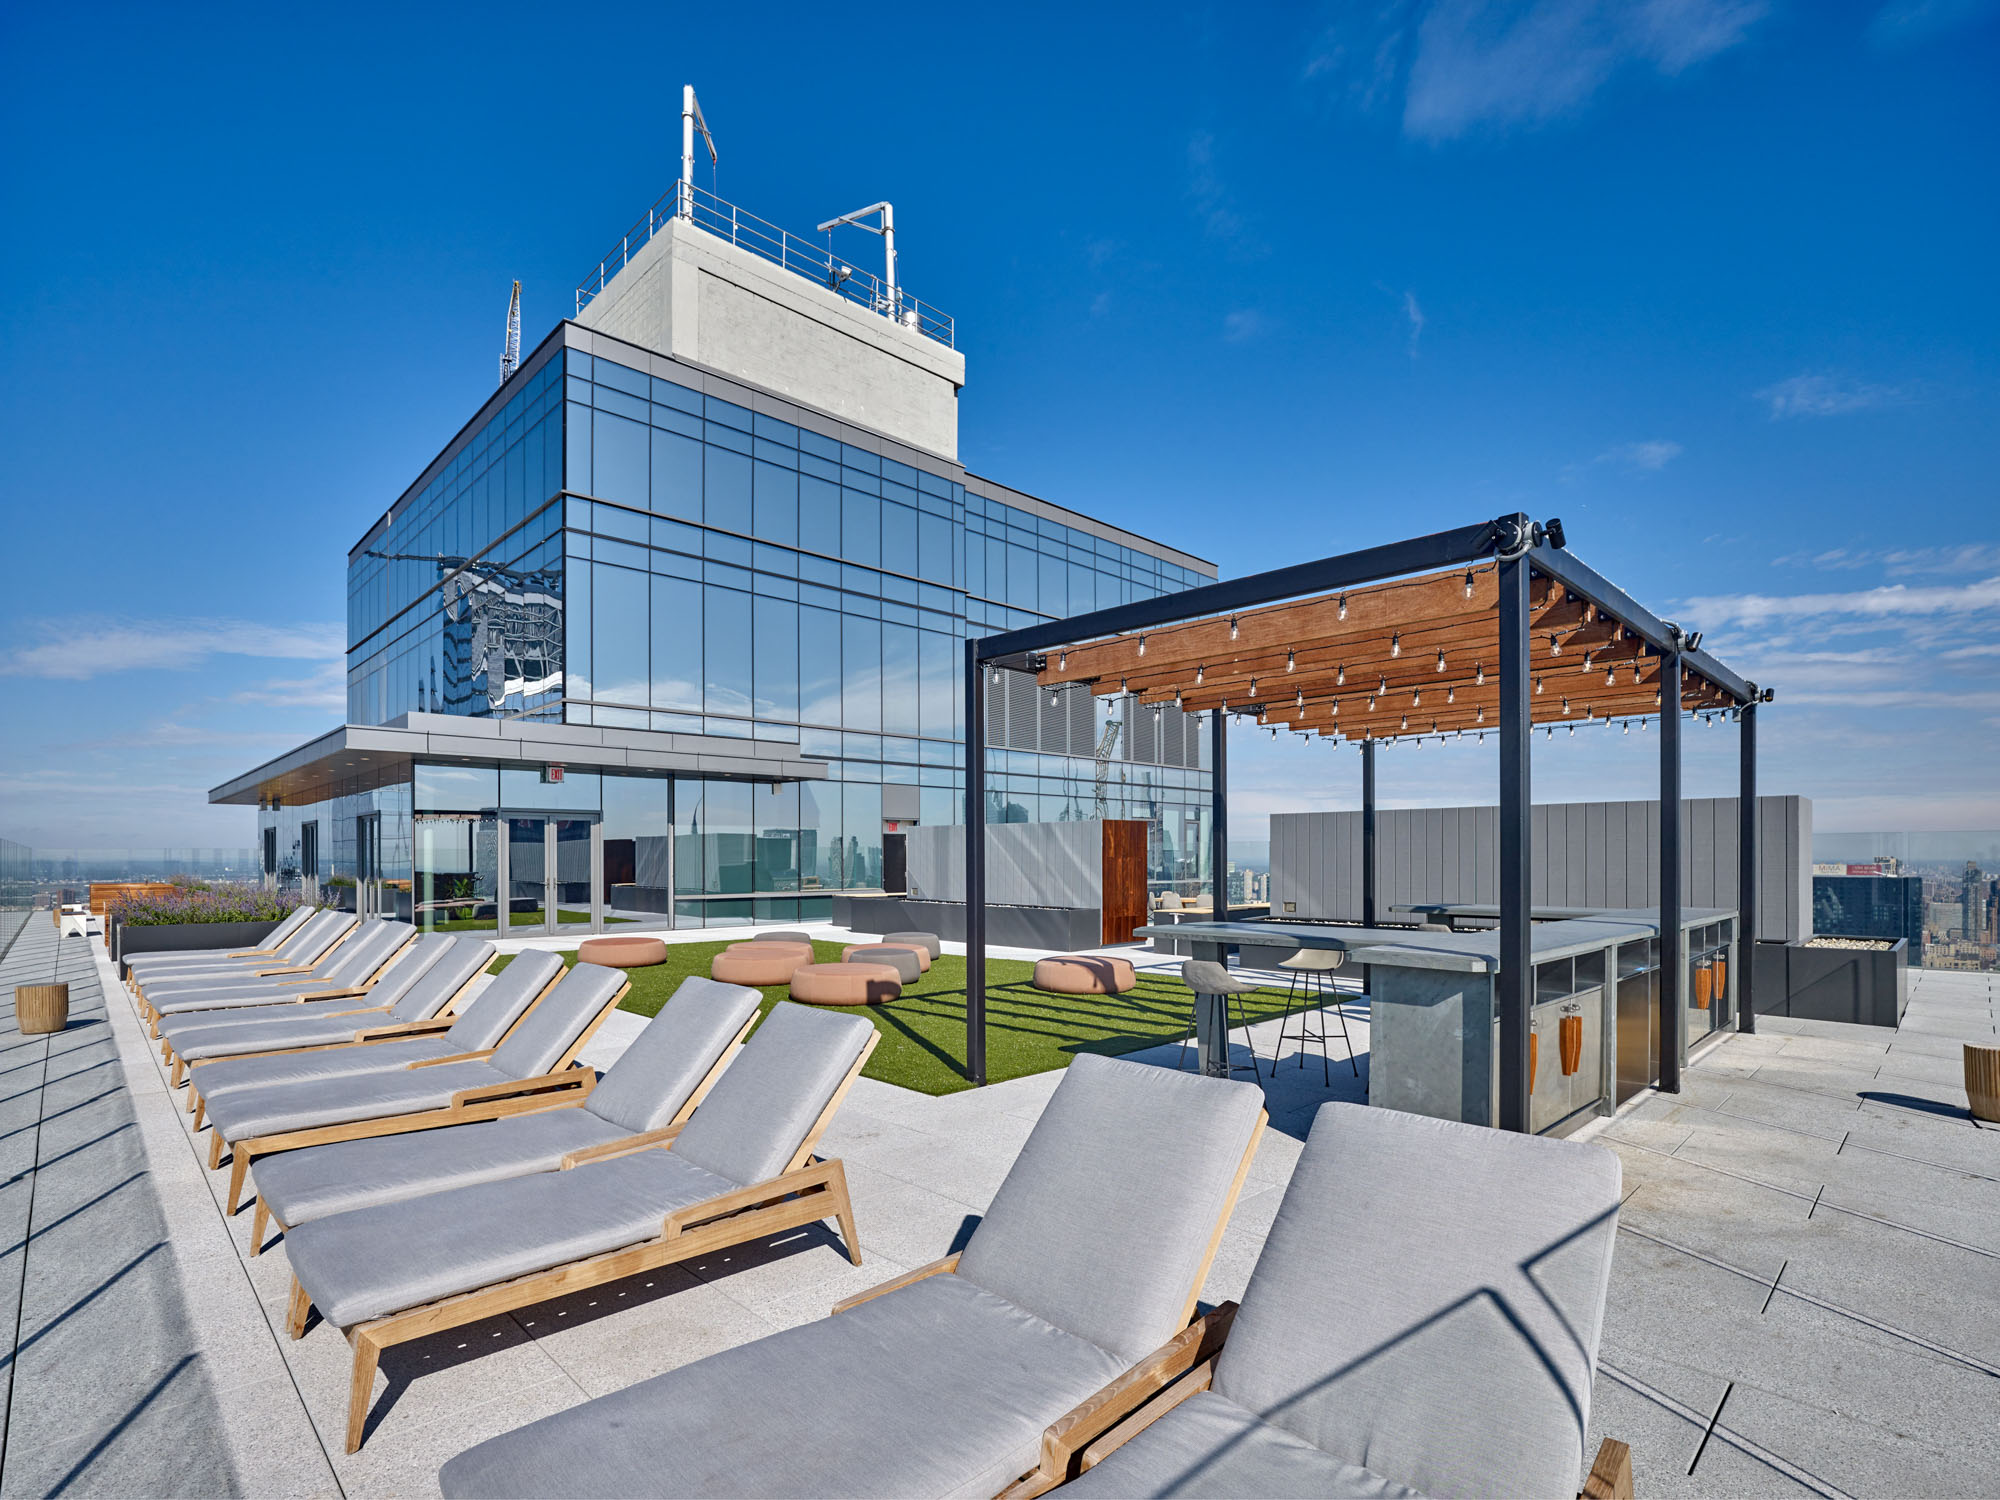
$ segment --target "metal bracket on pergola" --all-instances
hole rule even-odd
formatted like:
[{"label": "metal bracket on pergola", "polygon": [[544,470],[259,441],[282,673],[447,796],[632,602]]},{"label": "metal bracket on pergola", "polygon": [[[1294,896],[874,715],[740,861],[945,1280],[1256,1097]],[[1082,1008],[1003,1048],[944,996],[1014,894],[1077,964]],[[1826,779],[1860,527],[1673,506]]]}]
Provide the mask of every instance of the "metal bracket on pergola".
[{"label": "metal bracket on pergola", "polygon": [[[1772,696],[1699,649],[1699,636],[1659,618],[1565,550],[1561,523],[1517,515],[967,641],[967,1066],[974,1083],[985,1083],[985,697],[989,670],[1033,671],[1044,688],[1075,687],[1211,716],[1211,877],[1215,920],[1227,920],[1227,718],[1359,743],[1362,752],[1364,924],[1375,924],[1374,755],[1381,742],[1495,733],[1499,750],[1501,1124],[1525,1131],[1530,1097],[1530,732],[1537,726],[1659,718],[1661,729],[1661,1089],[1680,1090],[1676,1008],[1680,1005],[1680,726],[1685,712],[1732,711],[1741,723],[1739,929],[1746,945],[1755,933],[1755,706]],[[1754,1030],[1751,963],[1739,969],[1739,1029]]]}]

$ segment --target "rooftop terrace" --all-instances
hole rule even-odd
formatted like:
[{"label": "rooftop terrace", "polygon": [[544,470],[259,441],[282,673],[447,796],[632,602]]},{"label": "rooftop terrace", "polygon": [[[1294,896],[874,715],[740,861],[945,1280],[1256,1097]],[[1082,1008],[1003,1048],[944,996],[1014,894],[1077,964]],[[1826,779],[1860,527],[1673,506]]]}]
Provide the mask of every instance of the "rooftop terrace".
[{"label": "rooftop terrace", "polygon": [[[937,1098],[863,1078],[825,1139],[824,1154],[845,1160],[866,1263],[853,1267],[819,1225],[394,1349],[385,1356],[366,1446],[341,1452],[349,1353],[337,1330],[318,1323],[296,1344],[283,1336],[288,1269],[282,1239],[254,1260],[245,1254],[249,1214],[222,1216],[227,1169],[213,1173],[99,944],[63,940],[38,916],[6,955],[0,984],[67,977],[76,1003],[69,1030],[50,1040],[0,1035],[10,1077],[8,1208],[15,1264],[5,1281],[19,1308],[1,1485],[10,1492],[434,1494],[438,1464],[479,1440],[764,1334],[824,1316],[831,1304],[964,1243],[1062,1074],[1051,1071]],[[1622,1158],[1626,1189],[1594,1397],[1593,1434],[1629,1440],[1641,1494],[1983,1494],[2000,1455],[1992,1414],[2000,1383],[2000,1306],[1991,1295],[2000,1248],[2000,1134],[1968,1118],[1956,1049],[1996,1035],[1992,977],[1921,972],[1898,1030],[1761,1017],[1758,1035],[1722,1034],[1694,1057],[1678,1096],[1650,1094],[1587,1130]],[[1253,1027],[1272,1123],[1207,1280],[1206,1301],[1242,1293],[1317,1106],[1328,1098],[1365,1099],[1369,1057],[1365,1002],[1349,1006],[1358,1070],[1301,1068],[1290,1044],[1273,1073],[1277,1022]],[[584,1056],[602,1068],[629,1042],[641,1019],[621,1012]],[[1182,1049],[1168,1044],[1130,1055],[1173,1068]]]}]

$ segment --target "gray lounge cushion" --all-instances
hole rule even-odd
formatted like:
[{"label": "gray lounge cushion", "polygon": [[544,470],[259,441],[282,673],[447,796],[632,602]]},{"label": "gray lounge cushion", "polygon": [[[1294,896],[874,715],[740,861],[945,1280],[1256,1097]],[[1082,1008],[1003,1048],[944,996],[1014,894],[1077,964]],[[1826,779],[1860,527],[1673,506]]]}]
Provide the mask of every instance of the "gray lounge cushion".
[{"label": "gray lounge cushion", "polygon": [[195,1067],[189,1076],[194,1089],[213,1106],[225,1095],[242,1090],[294,1086],[320,1080],[401,1071],[415,1062],[460,1055],[466,1050],[441,1036],[425,1036],[270,1056],[227,1057]]},{"label": "gray lounge cushion", "polygon": [[956,1276],[942,1274],[855,1308],[718,1354],[490,1440],[450,1460],[438,1476],[448,1498],[522,1495],[992,1496],[1036,1463],[1043,1428],[1122,1372],[1123,1362]]},{"label": "gray lounge cushion", "polygon": [[[193,978],[212,978],[255,977],[260,970],[313,967],[357,922],[351,914],[329,912],[321,914],[297,933],[273,955],[263,957],[223,960],[215,964],[176,970],[171,977],[176,982]],[[163,978],[142,968],[134,970],[142,985],[149,988]]]},{"label": "gray lounge cushion", "polygon": [[1263,1095],[1255,1085],[1220,1081],[1093,1054],[1074,1059],[962,1255],[959,1275],[1133,1363],[1177,1333],[1263,1108]]},{"label": "gray lounge cushion", "polygon": [[591,1113],[629,1134],[661,1129],[673,1119],[725,1049],[756,1012],[763,998],[757,990],[693,975],[683,980],[667,1003],[604,1074],[586,1105]]},{"label": "gray lounge cushion", "polygon": [[361,989],[411,938],[410,928],[403,924],[378,923],[370,930],[356,935],[339,950],[339,961],[327,960],[311,974],[157,992],[148,1000],[162,1016],[206,1009],[231,1008],[296,1002],[301,994]]},{"label": "gray lounge cushion", "polygon": [[554,952],[531,950],[516,955],[506,968],[500,971],[462,1012],[446,1034],[457,1052],[493,1049],[563,969],[562,957]]},{"label": "gray lounge cushion", "polygon": [[857,946],[847,956],[846,962],[887,966],[895,971],[901,984],[913,984],[919,981],[922,971],[921,961],[911,945],[884,945]]},{"label": "gray lounge cushion", "polygon": [[779,930],[752,934],[750,941],[777,942],[793,942],[810,944],[813,940],[809,934],[803,931]]},{"label": "gray lounge cushion", "polygon": [[868,1020],[783,1001],[776,1005],[682,1130],[673,1147],[675,1154],[715,1175],[746,1184],[766,1181],[782,1172],[862,1050],[873,1029]]},{"label": "gray lounge cushion", "polygon": [[456,1092],[518,1081],[478,1059],[390,1071],[310,1079],[279,1085],[235,1089],[205,1097],[211,1126],[229,1142],[359,1121],[372,1120],[445,1108]]},{"label": "gray lounge cushion", "polygon": [[490,1182],[318,1219],[287,1234],[286,1248],[291,1268],[324,1317],[340,1328],[660,1235],[667,1214],[732,1191],[738,1185],[704,1171],[666,1150],[654,1149],[565,1171]]},{"label": "gray lounge cushion", "polygon": [[283,1224],[294,1225],[339,1212],[476,1183],[557,1169],[566,1153],[662,1127],[669,1123],[759,1006],[762,997],[754,990],[692,975],[605,1074],[583,1106],[426,1132],[306,1148],[257,1164],[257,1187]]},{"label": "gray lounge cushion", "polygon": [[1215,1392],[1337,1458],[1353,1461],[1432,1496],[1575,1495],[1580,1477],[1594,1365],[1608,1282],[1620,1186],[1619,1159],[1599,1146],[1522,1135],[1350,1104],[1323,1105],[1250,1281],[1216,1372]]},{"label": "gray lounge cushion", "polygon": [[1271,1500],[1408,1500],[1420,1493],[1368,1469],[1338,1460],[1211,1391],[1194,1395],[1063,1489],[1063,1494],[1109,1500],[1114,1497],[1201,1497],[1205,1500],[1238,1500],[1242,1497],[1267,1497]]},{"label": "gray lounge cushion", "polygon": [[909,931],[888,933],[880,940],[884,943],[917,946],[923,946],[933,960],[942,956],[942,946],[938,935],[930,932]]},{"label": "gray lounge cushion", "polygon": [[573,967],[495,1051],[490,1064],[502,1077],[527,1078],[538,1076],[556,1067],[586,1028],[603,1012],[628,978],[622,970],[581,962]]},{"label": "gray lounge cushion", "polygon": [[253,1165],[255,1188],[283,1225],[294,1227],[326,1216],[490,1181],[556,1170],[567,1153],[625,1137],[628,1132],[583,1108],[568,1107],[449,1128],[315,1146],[262,1158]]},{"label": "gray lounge cushion", "polygon": [[[337,1045],[354,1041],[363,1029],[390,1025],[386,1012],[354,1010],[362,999],[280,1007],[286,1014],[212,1025],[170,1035],[163,1031],[181,1059],[188,1062],[250,1054]],[[319,1011],[322,1006],[345,1007],[347,1013]],[[214,1012],[197,1012],[206,1017]]]}]

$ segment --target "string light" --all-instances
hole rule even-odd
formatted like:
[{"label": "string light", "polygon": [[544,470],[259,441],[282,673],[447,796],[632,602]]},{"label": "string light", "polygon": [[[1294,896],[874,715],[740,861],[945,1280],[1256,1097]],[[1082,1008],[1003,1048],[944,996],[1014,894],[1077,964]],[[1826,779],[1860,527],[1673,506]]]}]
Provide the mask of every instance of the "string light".
[{"label": "string light", "polygon": [[1346,677],[1344,663],[1337,668],[1336,683],[1337,686],[1344,686]]},{"label": "string light", "polygon": [[1629,719],[1622,724],[1622,731],[1625,735],[1629,735],[1631,731],[1631,725]]},{"label": "string light", "polygon": [[992,684],[998,685],[1001,678],[1000,667],[994,666],[990,671],[990,680]]},{"label": "string light", "polygon": [[1059,652],[1058,665],[1058,671],[1066,671],[1067,657],[1066,649]]},{"label": "string light", "polygon": [[1344,593],[1339,596],[1337,618],[1344,622],[1347,618],[1348,611],[1346,595]]},{"label": "string light", "polygon": [[1387,689],[1386,676],[1378,676],[1378,689],[1375,691],[1377,696],[1386,695]]},{"label": "string light", "polygon": [[1446,700],[1448,704],[1455,702],[1455,685],[1449,685],[1447,691],[1447,698]]},{"label": "string light", "polygon": [[1482,663],[1477,665],[1476,670],[1475,684],[1481,686],[1485,684],[1486,676]]},{"label": "string light", "polygon": [[1421,688],[1413,689],[1412,707],[1421,706]]},{"label": "string light", "polygon": [[1541,695],[1544,689],[1543,679],[1537,675],[1534,682],[1534,694]]},{"label": "string light", "polygon": [[1571,712],[1569,700],[1565,697],[1562,700],[1562,713],[1567,717]]},{"label": "string light", "polygon": [[1254,676],[1250,678],[1249,689],[1249,696],[1254,699],[1258,696],[1257,680]]},{"label": "string light", "polygon": [[1181,708],[1183,702],[1181,689],[1177,686],[1175,687],[1174,705],[1177,709]]},{"label": "string light", "polygon": [[1337,718],[1339,713],[1340,705],[1338,699],[1330,699],[1330,709],[1332,717]]},{"label": "string light", "polygon": [[1295,656],[1294,651],[1288,648],[1287,655],[1286,670],[1288,674],[1295,670]]},{"label": "string light", "polygon": [[1553,724],[1546,727],[1546,738],[1553,739]]},{"label": "string light", "polygon": [[1473,597],[1474,589],[1474,572],[1469,568],[1465,575],[1463,589],[1465,598],[1469,600]]},{"label": "string light", "polygon": [[1593,660],[1594,652],[1587,650],[1583,659],[1583,670],[1590,670],[1593,665]]},{"label": "string light", "polygon": [[1138,638],[1136,655],[1143,658],[1146,654],[1147,644],[1147,637],[1142,633]]},{"label": "string light", "polygon": [[1408,714],[1402,714],[1400,721],[1400,728],[1406,731],[1408,727]]},{"label": "string light", "polygon": [[1392,658],[1399,658],[1401,653],[1400,638],[1399,632],[1392,635],[1392,641],[1390,651]]},{"label": "string light", "polygon": [[1205,664],[1198,664],[1195,680],[1198,686],[1204,682],[1205,676]]},{"label": "string light", "polygon": [[1120,691],[1121,695],[1127,693],[1128,689],[1128,682],[1126,678],[1121,676],[1120,683]]},{"label": "string light", "polygon": [[1301,688],[1297,693],[1295,707],[1299,710],[1303,711],[1305,704],[1304,694]]},{"label": "string light", "polygon": [[1446,669],[1446,659],[1444,651],[1440,649],[1437,654],[1436,667],[1436,672],[1443,673]]},{"label": "string light", "polygon": [[1483,705],[1476,710],[1476,724],[1484,724],[1485,712]]},{"label": "string light", "polygon": [[1605,685],[1608,687],[1615,685],[1615,669],[1608,665],[1605,672]]},{"label": "string light", "polygon": [[1568,732],[1570,737],[1574,737],[1576,727],[1574,723],[1571,723],[1568,727]]},{"label": "string light", "polygon": [[1238,622],[1236,618],[1232,616],[1230,622],[1229,634],[1232,641],[1237,640],[1239,635]]},{"label": "string light", "polygon": [[1058,696],[1056,691],[1052,689],[1049,695],[1049,705],[1051,708],[1058,706]]},{"label": "string light", "polygon": [[1562,647],[1559,637],[1551,634],[1549,655],[1553,657],[1562,655]]}]

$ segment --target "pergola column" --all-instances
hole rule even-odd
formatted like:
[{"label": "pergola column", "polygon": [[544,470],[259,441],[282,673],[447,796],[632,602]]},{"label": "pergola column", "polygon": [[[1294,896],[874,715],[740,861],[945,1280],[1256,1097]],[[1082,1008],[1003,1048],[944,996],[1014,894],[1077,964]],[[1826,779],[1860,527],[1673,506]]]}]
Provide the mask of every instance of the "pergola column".
[{"label": "pergola column", "polygon": [[1739,846],[1737,952],[1736,962],[1737,1027],[1740,1032],[1755,1033],[1754,979],[1758,897],[1758,845],[1756,701],[1743,704],[1739,713]]},{"label": "pergola column", "polygon": [[1211,815],[1210,848],[1212,896],[1211,905],[1211,920],[1222,921],[1229,919],[1229,903],[1227,885],[1227,714],[1218,709],[1211,712]]},{"label": "pergola column", "polygon": [[1376,743],[1371,739],[1365,739],[1360,746],[1362,765],[1361,790],[1362,840],[1362,901],[1361,920],[1364,927],[1373,928],[1378,922],[1377,867],[1377,824]]},{"label": "pergola column", "polygon": [[1532,1084],[1530,1057],[1533,985],[1531,914],[1531,763],[1532,701],[1529,619],[1530,565],[1525,555],[1502,559],[1498,567],[1499,685],[1499,970],[1495,978],[1495,1000],[1499,1018],[1499,1125],[1506,1130],[1529,1133]]},{"label": "pergola column", "polygon": [[1658,1087],[1663,1093],[1681,1092],[1680,1038],[1683,1030],[1683,985],[1684,947],[1682,927],[1682,724],[1681,705],[1682,655],[1678,643],[1663,654],[1660,682],[1660,936],[1660,1005],[1657,1017]]},{"label": "pergola column", "polygon": [[976,638],[966,641],[965,822],[967,845],[965,895],[966,985],[966,1061],[968,1077],[975,1086],[986,1083],[985,988],[985,885],[986,863],[985,728],[985,672]]}]

